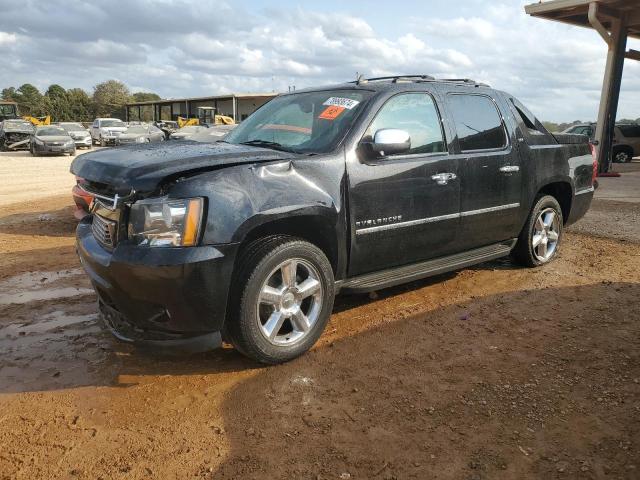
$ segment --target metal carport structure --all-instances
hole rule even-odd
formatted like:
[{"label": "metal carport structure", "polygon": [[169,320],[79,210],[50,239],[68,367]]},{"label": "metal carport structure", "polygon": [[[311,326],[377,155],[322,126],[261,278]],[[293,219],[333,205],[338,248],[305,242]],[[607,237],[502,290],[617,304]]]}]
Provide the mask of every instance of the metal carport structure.
[{"label": "metal carport structure", "polygon": [[608,45],[608,51],[595,137],[601,172],[608,170],[611,160],[611,151],[624,63],[625,58],[640,61],[640,52],[635,50],[627,50],[627,37],[640,38],[640,0],[550,0],[525,6],[526,13],[532,16],[595,29]]}]

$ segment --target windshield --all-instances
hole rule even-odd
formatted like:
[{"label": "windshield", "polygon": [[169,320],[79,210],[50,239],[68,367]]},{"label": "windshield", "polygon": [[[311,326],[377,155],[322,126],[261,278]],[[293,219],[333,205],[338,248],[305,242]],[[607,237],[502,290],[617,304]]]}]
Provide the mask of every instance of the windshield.
[{"label": "windshield", "polygon": [[15,115],[16,113],[16,109],[15,105],[11,104],[0,104],[0,114],[5,115]]},{"label": "windshield", "polygon": [[39,136],[65,136],[68,134],[67,133],[63,128],[59,127],[47,127],[43,128],[38,128],[36,131],[36,135]]},{"label": "windshield", "polygon": [[4,123],[4,129],[7,130],[33,130],[33,126],[30,122],[24,121],[15,121],[5,120]]},{"label": "windshield", "polygon": [[351,126],[358,112],[374,92],[355,90],[331,90],[283,95],[274,99],[258,110],[228,135],[224,141],[236,144],[247,144],[301,153],[325,153],[334,149]]},{"label": "windshield", "polygon": [[100,125],[102,127],[124,127],[126,126],[123,121],[117,120],[103,120]]},{"label": "windshield", "polygon": [[64,130],[68,132],[77,131],[84,131],[85,129],[82,125],[75,123],[69,123],[65,124],[60,125]]},{"label": "windshield", "polygon": [[148,133],[148,129],[147,127],[139,126],[132,126],[127,129],[126,133],[129,134],[144,134]]}]

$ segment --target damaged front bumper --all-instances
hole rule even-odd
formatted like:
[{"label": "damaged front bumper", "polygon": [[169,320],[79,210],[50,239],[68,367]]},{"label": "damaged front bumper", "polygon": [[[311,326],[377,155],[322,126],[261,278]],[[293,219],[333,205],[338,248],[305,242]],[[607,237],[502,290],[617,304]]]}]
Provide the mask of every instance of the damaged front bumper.
[{"label": "damaged front bumper", "polygon": [[29,150],[30,146],[31,133],[15,132],[6,132],[4,136],[0,139],[1,141],[1,145],[7,150],[17,151],[18,150]]},{"label": "damaged front bumper", "polygon": [[98,296],[101,315],[105,325],[117,339],[158,351],[162,350],[194,352],[211,350],[221,345],[221,331],[225,320],[228,294],[237,245],[208,246],[180,248],[160,247],[141,247],[124,243],[117,245],[111,252],[98,243],[92,233],[92,216],[86,216],[77,227],[77,252]]}]

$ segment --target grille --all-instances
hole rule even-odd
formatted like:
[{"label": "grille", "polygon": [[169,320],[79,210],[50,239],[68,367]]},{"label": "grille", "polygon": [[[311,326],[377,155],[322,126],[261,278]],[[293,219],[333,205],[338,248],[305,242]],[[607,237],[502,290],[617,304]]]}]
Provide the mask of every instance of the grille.
[{"label": "grille", "polygon": [[115,245],[117,226],[116,222],[104,218],[94,213],[92,225],[92,232],[96,240],[103,246],[111,248]]}]

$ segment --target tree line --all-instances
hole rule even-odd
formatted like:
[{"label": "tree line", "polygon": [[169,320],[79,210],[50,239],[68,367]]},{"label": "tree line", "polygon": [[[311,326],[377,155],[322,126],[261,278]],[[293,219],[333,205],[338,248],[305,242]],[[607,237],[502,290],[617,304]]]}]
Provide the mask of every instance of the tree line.
[{"label": "tree line", "polygon": [[53,121],[67,121],[90,122],[97,117],[106,117],[125,118],[125,104],[133,102],[160,100],[160,96],[154,93],[144,92],[136,92],[132,94],[123,82],[116,80],[109,80],[95,85],[91,96],[82,88],[71,88],[67,90],[57,84],[50,85],[45,92],[41,93],[34,85],[27,83],[16,88],[12,87],[3,88],[0,96],[2,100],[17,102],[20,115],[29,115],[35,117],[42,117],[50,115]]}]

